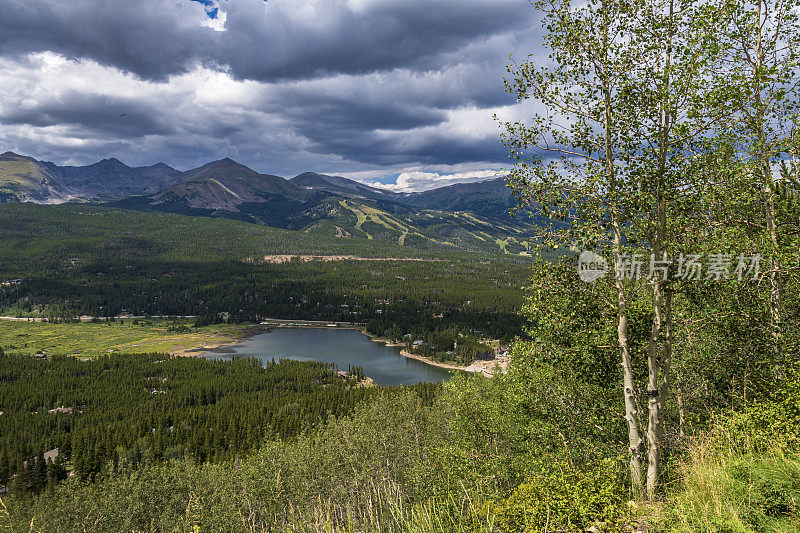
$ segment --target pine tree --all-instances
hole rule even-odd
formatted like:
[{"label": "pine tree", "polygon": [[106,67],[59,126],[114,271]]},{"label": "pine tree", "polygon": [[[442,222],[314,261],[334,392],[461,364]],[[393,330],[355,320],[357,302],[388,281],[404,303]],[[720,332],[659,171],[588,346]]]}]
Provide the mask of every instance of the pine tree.
[{"label": "pine tree", "polygon": [[43,490],[47,483],[47,467],[43,452],[40,451],[39,455],[33,461],[29,483],[29,487],[31,491],[37,494]]},{"label": "pine tree", "polygon": [[25,467],[21,461],[17,463],[16,474],[13,480],[11,492],[17,494],[26,493],[28,489],[28,479],[29,481],[28,471]]},{"label": "pine tree", "polygon": [[5,447],[0,452],[0,485],[7,485],[10,475],[10,470],[9,459],[7,451]]}]

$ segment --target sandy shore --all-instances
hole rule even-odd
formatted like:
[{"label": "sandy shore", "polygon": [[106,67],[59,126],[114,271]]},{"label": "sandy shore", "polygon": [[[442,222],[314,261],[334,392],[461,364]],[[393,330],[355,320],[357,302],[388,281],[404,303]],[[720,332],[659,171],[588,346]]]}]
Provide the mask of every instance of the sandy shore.
[{"label": "sandy shore", "polygon": [[412,353],[404,349],[400,353],[405,357],[419,361],[430,365],[453,370],[457,370],[475,373],[482,373],[490,377],[495,371],[505,372],[507,364],[503,362],[494,360],[478,360],[467,366],[456,365],[456,364],[437,361],[420,355]]},{"label": "sandy shore", "polygon": [[[281,264],[296,260],[307,262],[310,261],[322,261],[326,262],[333,261],[404,261],[427,262],[442,262],[446,261],[442,259],[424,258],[399,258],[377,257],[365,257],[350,255],[310,255],[286,254],[284,255],[267,255],[262,258],[261,262],[272,264]],[[252,258],[246,261],[255,262]]]},{"label": "sandy shore", "polygon": [[402,356],[412,359],[414,359],[429,365],[448,369],[457,370],[468,371],[468,367],[466,367],[454,364],[437,361],[431,359],[420,355],[412,353],[405,349],[400,351]]},{"label": "sandy shore", "polygon": [[198,346],[187,348],[176,349],[169,352],[170,355],[174,357],[197,357],[206,352],[207,351],[237,344],[246,339],[231,339],[230,341],[210,343],[204,343]]},{"label": "sandy shore", "polygon": [[[506,372],[507,362],[494,360],[477,360],[467,366],[458,365],[454,363],[449,363],[437,361],[411,352],[403,348],[400,352],[404,357],[417,360],[429,365],[452,370],[457,370],[475,373],[482,373],[488,377],[498,371]],[[389,340],[363,331],[363,333],[373,341],[382,343],[390,347],[405,347],[406,343],[393,343]]]}]

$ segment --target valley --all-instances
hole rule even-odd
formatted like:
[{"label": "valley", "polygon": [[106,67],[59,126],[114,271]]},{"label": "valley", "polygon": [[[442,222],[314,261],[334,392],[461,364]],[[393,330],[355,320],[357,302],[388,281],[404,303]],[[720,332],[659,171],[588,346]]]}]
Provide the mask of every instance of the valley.
[{"label": "valley", "polygon": [[[92,173],[29,161],[7,161],[0,162],[9,184],[0,211],[0,324],[0,431],[5,438],[0,456],[0,489],[17,494],[39,494],[47,486],[68,486],[69,475],[83,483],[100,482],[113,464],[134,470],[187,457],[208,466],[248,457],[269,440],[303,438],[375,400],[404,398],[429,405],[455,368],[479,372],[493,362],[497,345],[508,345],[523,332],[522,292],[533,263],[522,244],[536,225],[518,224],[501,215],[446,210],[412,195],[418,206],[398,202],[406,195],[385,193],[342,178],[305,174],[293,180],[258,174],[232,161],[215,162],[188,175],[167,172],[137,189],[92,190]],[[60,176],[78,180],[68,187],[55,179]],[[122,169],[126,181],[139,169]],[[120,169],[118,162],[105,163],[103,169]],[[505,187],[501,179],[488,188]]]},{"label": "valley", "polygon": [[[367,332],[395,341],[409,335],[438,347],[428,356],[468,366],[478,352],[465,338],[509,341],[520,332],[522,322],[517,313],[523,302],[521,290],[529,273],[530,257],[460,248],[429,242],[419,246],[363,237],[344,239],[311,231],[290,230],[230,219],[127,210],[92,203],[52,205],[17,203],[0,205],[0,252],[10,259],[0,264],[0,316],[68,321],[84,316],[105,318],[120,316],[193,316],[191,325],[200,328],[216,324],[257,324],[267,318],[361,323]],[[439,340],[427,339],[436,332]]]},{"label": "valley", "polygon": [[0,533],[800,533],[800,0],[667,1],[177,0],[3,0],[0,39]]}]

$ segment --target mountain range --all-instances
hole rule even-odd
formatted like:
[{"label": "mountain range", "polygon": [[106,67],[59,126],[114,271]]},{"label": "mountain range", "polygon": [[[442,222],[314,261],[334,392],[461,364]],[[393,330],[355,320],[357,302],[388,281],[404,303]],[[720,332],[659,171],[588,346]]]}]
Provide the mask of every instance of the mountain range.
[{"label": "mountain range", "polygon": [[39,161],[33,158],[9,152],[0,154],[0,203],[27,201],[37,203],[63,203],[69,201],[100,201],[117,199],[128,196],[154,193],[178,183],[179,171],[162,163],[146,167],[130,167],[115,159],[105,159],[89,166],[59,166],[53,163]]},{"label": "mountain range", "polygon": [[335,236],[393,241],[403,245],[439,245],[517,253],[524,250],[524,241],[534,233],[538,221],[527,216],[509,217],[509,211],[515,201],[503,178],[474,183],[452,185],[423,192],[401,193],[368,186],[347,178],[307,172],[289,179],[259,172],[227,158],[183,172],[162,163],[144,167],[130,167],[116,159],[105,159],[89,166],[62,166],[9,152],[0,154],[0,203],[19,202],[54,204],[69,202],[96,202],[131,210],[168,212],[196,216],[231,218],[270,226]]}]

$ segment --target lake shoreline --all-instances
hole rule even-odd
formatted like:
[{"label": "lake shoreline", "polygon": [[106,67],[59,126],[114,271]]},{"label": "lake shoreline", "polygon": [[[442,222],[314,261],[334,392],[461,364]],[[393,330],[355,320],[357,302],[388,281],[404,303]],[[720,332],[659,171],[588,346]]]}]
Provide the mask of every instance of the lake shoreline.
[{"label": "lake shoreline", "polygon": [[417,355],[404,349],[400,352],[404,357],[411,358],[430,365],[450,370],[457,370],[472,373],[480,373],[487,377],[491,377],[497,371],[505,372],[506,366],[495,360],[477,360],[467,366],[462,366],[451,363],[439,362],[418,354]]},{"label": "lake shoreline", "polygon": [[[269,333],[275,329],[311,329],[334,330],[358,330],[373,342],[379,343],[391,348],[402,348],[399,352],[403,357],[415,360],[430,366],[450,370],[455,370],[473,373],[481,373],[490,376],[494,369],[495,361],[476,361],[467,366],[458,365],[454,363],[441,362],[409,351],[405,348],[406,343],[393,342],[389,339],[367,332],[365,328],[353,324],[337,323],[336,327],[326,326],[335,322],[315,321],[295,321],[272,319],[270,323],[254,325],[251,329],[243,332],[230,342],[200,346],[189,349],[176,351],[170,355],[181,357],[200,357],[207,353],[224,348],[231,348],[257,335]],[[225,351],[220,351],[216,354],[225,355]]]},{"label": "lake shoreline", "polygon": [[474,373],[482,373],[485,369],[489,370],[489,365],[482,361],[476,361],[468,366],[462,366],[454,363],[440,362],[424,356],[410,352],[405,348],[407,343],[394,343],[390,340],[382,337],[373,335],[365,331],[361,331],[374,342],[382,343],[389,347],[401,347],[400,354],[404,357],[418,361],[428,365],[449,370],[456,370]]},{"label": "lake shoreline", "polygon": [[232,347],[237,345],[257,335],[271,332],[273,328],[259,324],[253,324],[244,331],[238,332],[228,340],[208,344],[205,342],[199,346],[171,351],[170,355],[174,357],[199,357],[208,352],[212,352],[221,348]]},{"label": "lake shoreline", "polygon": [[395,343],[390,340],[380,336],[374,335],[366,331],[366,329],[361,329],[362,333],[369,338],[373,342],[381,343],[388,347],[404,347],[406,343]]},{"label": "lake shoreline", "polygon": [[500,362],[493,360],[477,360],[467,366],[458,365],[454,363],[442,362],[417,354],[413,353],[406,349],[406,343],[393,343],[389,340],[363,331],[372,341],[383,343],[389,347],[402,347],[400,354],[404,357],[418,361],[428,365],[449,370],[455,370],[473,373],[481,373],[490,378],[497,369],[504,373],[506,369],[506,365]]},{"label": "lake shoreline", "polygon": [[415,354],[403,348],[400,353],[405,357],[412,359],[434,366],[451,370],[472,371],[465,367],[461,366],[451,363],[440,362],[426,357],[418,354]]},{"label": "lake shoreline", "polygon": [[318,361],[335,363],[337,369],[362,366],[365,374],[370,377],[362,386],[388,386],[449,379],[452,375],[450,369],[430,361],[416,360],[409,366],[410,361],[400,352],[403,346],[367,333],[363,327],[327,327],[322,323],[313,328],[309,323],[282,323],[279,328],[273,324],[262,324],[258,327],[243,328],[237,338],[228,343],[214,343],[196,347],[183,355],[216,359],[229,359],[245,356],[256,357],[268,362],[269,357],[293,359],[303,361]]},{"label": "lake shoreline", "polygon": [[467,366],[464,366],[453,363],[442,362],[417,354],[411,352],[406,349],[406,343],[394,343],[389,339],[368,333],[364,330],[362,332],[374,342],[382,343],[389,347],[402,347],[400,354],[407,358],[416,360],[425,364],[432,366],[449,370],[456,370],[474,373],[484,373],[486,376],[486,371],[491,372],[493,369],[495,361],[476,361]]}]

